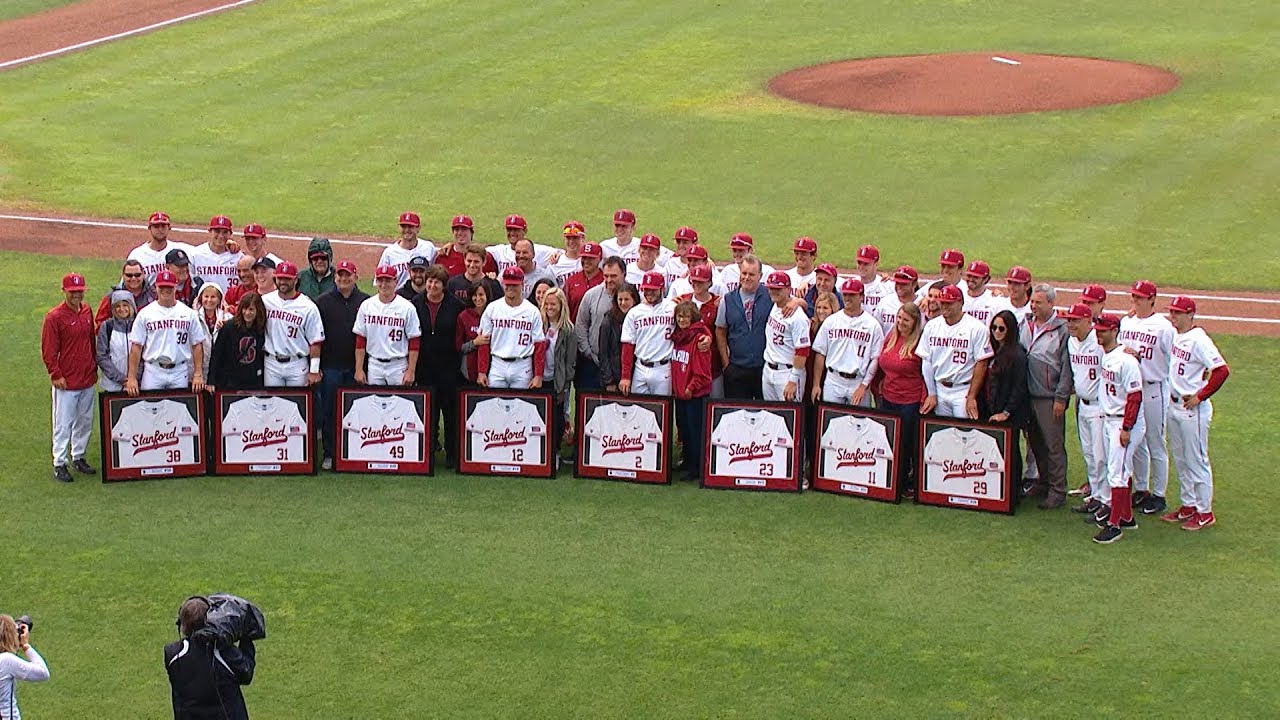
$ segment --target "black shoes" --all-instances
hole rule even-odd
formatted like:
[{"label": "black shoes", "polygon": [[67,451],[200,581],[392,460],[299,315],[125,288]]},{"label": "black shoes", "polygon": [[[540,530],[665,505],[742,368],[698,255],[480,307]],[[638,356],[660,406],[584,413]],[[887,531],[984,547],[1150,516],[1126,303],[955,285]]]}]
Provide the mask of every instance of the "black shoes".
[{"label": "black shoes", "polygon": [[64,483],[70,483],[74,480],[66,465],[56,465],[53,469],[53,473],[55,480]]},{"label": "black shoes", "polygon": [[1108,525],[1093,537],[1093,542],[1101,544],[1110,544],[1119,540],[1123,535],[1121,529],[1117,527]]},{"label": "black shoes", "polygon": [[1091,498],[1086,502],[1082,504],[1076,505],[1071,508],[1072,512],[1090,515],[1095,515],[1100,507],[1101,503]]},{"label": "black shoes", "polygon": [[1164,512],[1166,508],[1166,502],[1165,498],[1157,495],[1149,495],[1143,503],[1138,509],[1141,514],[1150,515]]},{"label": "black shoes", "polygon": [[1140,508],[1147,500],[1152,495],[1147,491],[1136,491],[1132,493],[1131,502],[1131,506],[1134,508]]},{"label": "black shoes", "polygon": [[82,458],[78,459],[74,459],[71,464],[71,468],[80,473],[88,475],[92,475],[96,474],[96,470],[91,466]]}]

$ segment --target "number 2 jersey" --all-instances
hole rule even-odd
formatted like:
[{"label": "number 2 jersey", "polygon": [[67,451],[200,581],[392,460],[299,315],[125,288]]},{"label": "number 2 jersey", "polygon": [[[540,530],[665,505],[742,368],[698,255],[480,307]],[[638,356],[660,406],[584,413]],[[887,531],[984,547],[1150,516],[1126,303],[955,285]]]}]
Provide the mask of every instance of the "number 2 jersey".
[{"label": "number 2 jersey", "polygon": [[738,478],[776,478],[790,475],[790,454],[794,446],[793,437],[784,419],[776,414],[762,410],[737,410],[723,415],[711,436],[714,475]]},{"label": "number 2 jersey", "polygon": [[641,406],[611,403],[599,406],[584,427],[584,434],[588,440],[586,464],[596,467],[633,470],[654,471],[659,470],[659,455],[662,445],[662,432],[656,417],[652,411]]},{"label": "number 2 jersey", "polygon": [[466,430],[468,434],[468,461],[480,463],[508,463],[532,465],[542,465],[542,436],[546,436],[546,426],[535,405],[523,400],[512,398],[490,398],[477,403],[466,422]]},{"label": "number 2 jersey", "polygon": [[820,440],[821,457],[820,476],[826,479],[888,489],[890,483],[889,466],[893,454],[884,425],[870,419],[851,416],[842,416],[832,420]]},{"label": "number 2 jersey", "polygon": [[305,440],[308,430],[297,404],[287,399],[275,397],[248,397],[231,402],[221,426],[225,463],[305,462]]},{"label": "number 2 jersey", "polygon": [[353,460],[396,462],[422,462],[421,437],[424,431],[423,420],[414,402],[403,396],[364,396],[355,400],[343,418],[342,428],[346,433],[345,459]]},{"label": "number 2 jersey", "polygon": [[118,460],[117,467],[128,468],[191,464],[201,461],[196,455],[195,437],[199,430],[187,404],[171,400],[136,402],[124,408],[111,430],[111,437],[115,445]]},{"label": "number 2 jersey", "polygon": [[924,451],[925,474],[923,490],[927,492],[1002,500],[1004,459],[996,440],[991,435],[975,429],[947,428],[936,432],[929,438]]}]

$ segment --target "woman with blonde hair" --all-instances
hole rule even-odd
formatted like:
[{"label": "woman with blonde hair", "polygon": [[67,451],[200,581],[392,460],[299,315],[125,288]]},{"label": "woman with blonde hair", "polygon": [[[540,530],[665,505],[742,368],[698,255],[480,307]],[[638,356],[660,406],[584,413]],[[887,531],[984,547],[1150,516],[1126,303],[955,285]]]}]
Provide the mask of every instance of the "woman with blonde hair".
[{"label": "woman with blonde hair", "polygon": [[211,355],[213,344],[224,323],[233,316],[223,310],[223,293],[220,287],[213,283],[206,283],[200,289],[193,304],[196,313],[205,328],[204,353],[205,360],[202,370],[206,384],[208,383],[209,369],[208,359]]},{"label": "woman with blonde hair", "polygon": [[548,343],[543,374],[543,387],[553,389],[553,411],[549,422],[551,433],[551,446],[554,459],[554,470],[558,473],[560,462],[560,450],[567,418],[566,410],[570,388],[576,372],[577,344],[574,325],[569,318],[567,298],[562,290],[553,286],[547,289],[543,295],[539,307],[543,320],[544,330]]},{"label": "woman with blonde hair", "polygon": [[927,395],[922,372],[921,358],[914,354],[923,328],[922,312],[916,304],[906,303],[898,310],[894,324],[885,338],[875,375],[868,379],[868,386],[875,388],[878,381],[877,408],[895,414],[900,418],[900,436],[901,452],[895,454],[901,459],[897,468],[897,481],[905,497],[914,497],[917,473],[915,462],[918,445],[918,425],[920,405]]},{"label": "woman with blonde hair", "polygon": [[18,708],[16,696],[16,684],[18,680],[36,682],[48,680],[50,675],[44,660],[29,643],[30,628],[26,623],[18,624],[10,615],[0,615],[0,720],[20,720],[21,714]]}]

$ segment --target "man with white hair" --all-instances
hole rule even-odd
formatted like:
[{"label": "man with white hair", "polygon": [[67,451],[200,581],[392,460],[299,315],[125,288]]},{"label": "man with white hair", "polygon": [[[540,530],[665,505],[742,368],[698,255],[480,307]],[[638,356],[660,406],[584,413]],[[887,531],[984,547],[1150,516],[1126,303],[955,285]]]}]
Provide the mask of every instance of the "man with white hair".
[{"label": "man with white hair", "polygon": [[1065,444],[1065,412],[1073,387],[1068,340],[1070,336],[1065,321],[1056,315],[1054,304],[1057,294],[1051,285],[1040,283],[1033,287],[1030,301],[1031,317],[1019,327],[1020,342],[1027,351],[1027,368],[1028,390],[1031,400],[1031,422],[1028,427],[1028,437],[1042,480],[1032,488],[1032,495],[1043,487],[1047,495],[1039,505],[1040,509],[1055,509],[1065,504],[1067,464]]}]

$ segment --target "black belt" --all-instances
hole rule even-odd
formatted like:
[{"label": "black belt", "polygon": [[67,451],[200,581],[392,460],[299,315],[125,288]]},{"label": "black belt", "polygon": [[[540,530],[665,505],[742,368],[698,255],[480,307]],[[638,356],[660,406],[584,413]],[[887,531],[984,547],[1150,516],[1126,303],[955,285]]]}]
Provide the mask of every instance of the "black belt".
[{"label": "black belt", "polygon": [[854,379],[858,377],[858,372],[848,373],[839,371],[834,369],[830,367],[826,367],[827,372],[835,374],[843,378],[848,379]]},{"label": "black belt", "polygon": [[369,355],[369,359],[379,362],[384,363],[389,363],[394,362],[403,361],[407,360],[407,357],[387,358],[381,358],[370,356]]},{"label": "black belt", "polygon": [[771,369],[776,371],[779,370],[792,370],[796,369],[793,365],[781,364],[774,363],[770,362],[766,362],[766,365]]},{"label": "black belt", "polygon": [[526,357],[508,357],[493,355],[492,357],[508,362],[518,362],[518,361],[530,359]]},{"label": "black belt", "polygon": [[1078,397],[1078,402],[1083,404],[1086,405],[1092,405],[1093,401]]},{"label": "black belt", "polygon": [[1166,381],[1160,380],[1156,380],[1154,381],[1143,381],[1144,386],[1145,385],[1156,384],[1161,384]]},{"label": "black belt", "polygon": [[301,359],[309,356],[305,354],[290,355],[286,354],[274,354],[273,352],[272,356],[277,362],[284,363],[290,362],[296,359]]},{"label": "black belt", "polygon": [[971,383],[968,381],[961,382],[943,381],[938,381],[938,384],[944,387],[948,388],[961,387],[969,385]]},{"label": "black belt", "polygon": [[[1180,396],[1176,395],[1170,395],[1171,402],[1175,403],[1179,403],[1183,402],[1184,398]],[[1191,397],[1190,395],[1186,397]]]},{"label": "black belt", "polygon": [[175,368],[180,365],[187,364],[185,360],[176,363],[172,362],[150,361],[150,363],[163,369],[170,370]]},{"label": "black belt", "polygon": [[1112,418],[1123,418],[1125,413],[1109,413],[1104,415],[1105,417]]},{"label": "black belt", "polygon": [[637,362],[643,366],[652,368],[661,366],[666,365],[670,362],[670,359],[666,359],[658,361],[650,362],[641,359],[637,359]]}]

